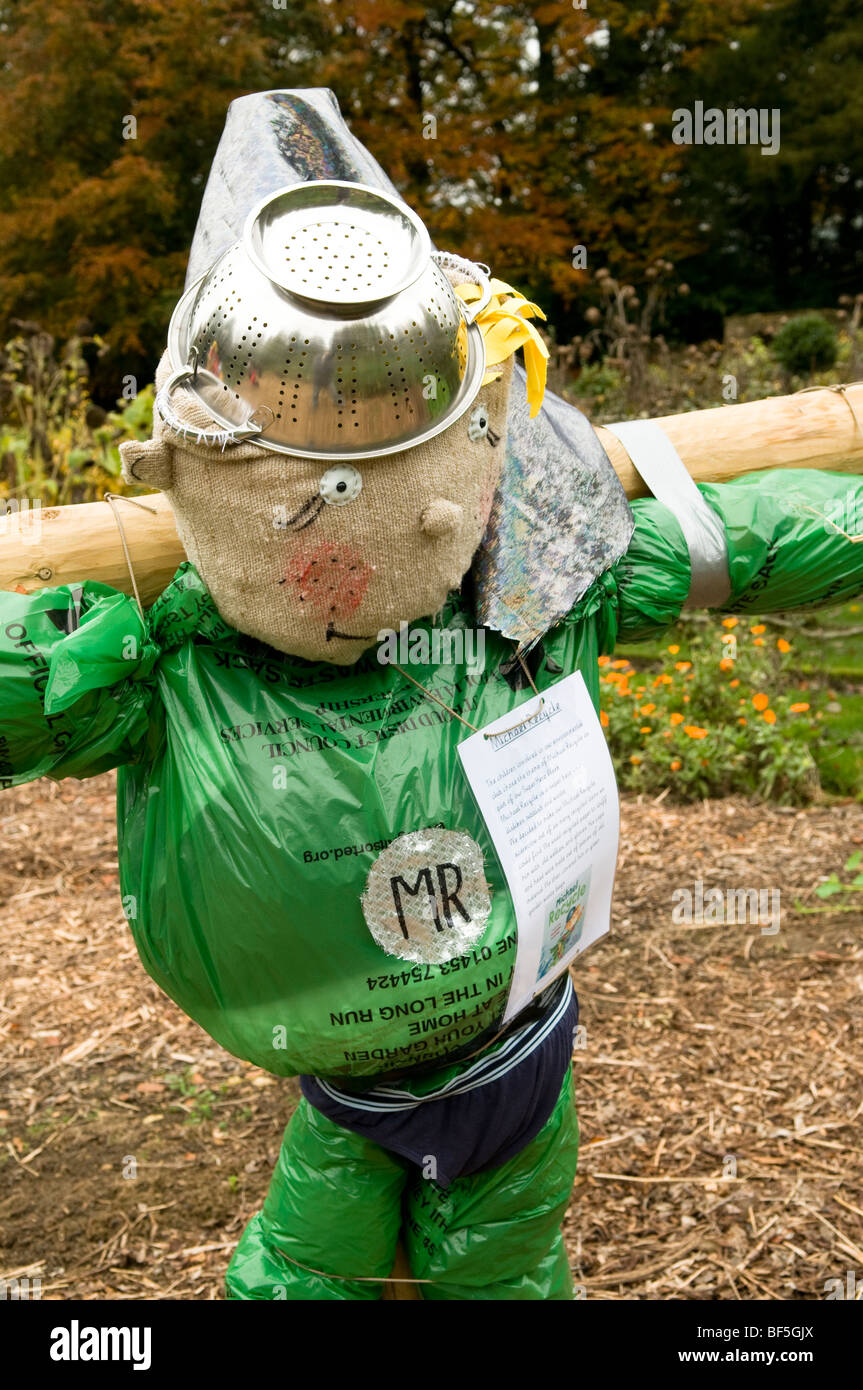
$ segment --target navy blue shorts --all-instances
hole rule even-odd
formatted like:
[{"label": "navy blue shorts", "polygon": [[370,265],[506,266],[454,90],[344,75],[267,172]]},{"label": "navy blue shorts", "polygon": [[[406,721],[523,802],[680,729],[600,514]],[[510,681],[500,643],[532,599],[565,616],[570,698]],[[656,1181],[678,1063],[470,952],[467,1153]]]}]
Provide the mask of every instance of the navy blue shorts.
[{"label": "navy blue shorts", "polygon": [[301,1075],[301,1089],[308,1102],[333,1121],[426,1169],[435,1164],[429,1175],[444,1189],[458,1178],[500,1166],[520,1152],[540,1132],[552,1113],[571,1062],[574,1034],[578,1020],[578,1000],[568,975],[553,991],[548,1009],[538,1018],[515,1030],[492,1055],[483,1055],[456,1078],[427,1096],[416,1097],[396,1083],[380,1084],[362,1092],[344,1091],[336,1081]]}]

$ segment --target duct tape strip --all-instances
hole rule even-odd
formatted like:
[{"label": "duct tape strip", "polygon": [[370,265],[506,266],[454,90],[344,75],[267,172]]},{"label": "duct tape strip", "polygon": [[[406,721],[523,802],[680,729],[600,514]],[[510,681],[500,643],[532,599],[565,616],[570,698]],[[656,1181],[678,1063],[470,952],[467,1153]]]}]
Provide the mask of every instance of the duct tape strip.
[{"label": "duct tape strip", "polygon": [[691,575],[689,592],[684,607],[717,608],[727,601],[731,591],[726,538],[721,520],[703,498],[670,439],[655,420],[636,420],[603,426],[625,446],[636,469],[656,499],[669,508],[679,523],[689,550]]}]

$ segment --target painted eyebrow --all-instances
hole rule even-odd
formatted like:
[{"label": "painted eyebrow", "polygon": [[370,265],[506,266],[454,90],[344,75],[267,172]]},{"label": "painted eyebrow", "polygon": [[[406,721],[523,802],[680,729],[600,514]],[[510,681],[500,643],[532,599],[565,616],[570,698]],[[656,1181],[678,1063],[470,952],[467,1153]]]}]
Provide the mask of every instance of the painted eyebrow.
[{"label": "painted eyebrow", "polygon": [[317,491],[304,502],[296,512],[286,520],[285,526],[300,531],[312,524],[317,518],[324,505],[324,497]]}]

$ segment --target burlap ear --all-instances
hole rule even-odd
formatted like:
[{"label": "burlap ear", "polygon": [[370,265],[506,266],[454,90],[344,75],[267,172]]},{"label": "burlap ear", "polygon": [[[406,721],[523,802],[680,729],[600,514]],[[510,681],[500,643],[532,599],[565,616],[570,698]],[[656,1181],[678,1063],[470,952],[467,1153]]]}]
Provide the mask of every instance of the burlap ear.
[{"label": "burlap ear", "polygon": [[[180,448],[205,460],[212,456],[213,446],[198,444],[192,440],[180,439],[162,418],[158,410],[153,408],[153,438],[148,441],[125,441],[119,445],[123,479],[129,483],[145,484],[155,489],[170,492],[174,478],[174,452]],[[214,429],[214,421],[205,408],[192,393],[180,387],[173,395],[172,404],[177,415],[190,431]],[[234,462],[264,458],[269,455],[257,445],[246,443],[230,447],[230,457]],[[157,392],[163,388],[173,370],[166,351],[157,368],[155,386]]]},{"label": "burlap ear", "polygon": [[[122,476],[126,482],[147,484],[155,489],[170,491],[174,476],[174,454],[179,447],[204,459],[211,457],[214,446],[198,444],[192,439],[180,439],[162,418],[157,408],[153,409],[153,438],[149,441],[124,441],[119,447],[122,464]],[[176,414],[190,430],[213,430],[215,421],[192,393],[180,387],[173,395],[172,404]],[[238,461],[267,457],[267,452],[251,442],[230,447],[231,460]],[[156,372],[155,385],[157,392],[163,388],[171,374],[172,368],[166,351],[162,356]]]},{"label": "burlap ear", "polygon": [[154,439],[150,441],[126,441],[120,444],[119,448],[122,464],[122,476],[126,482],[147,484],[155,489],[164,490],[170,488],[173,472],[173,453],[171,445],[167,439]]}]

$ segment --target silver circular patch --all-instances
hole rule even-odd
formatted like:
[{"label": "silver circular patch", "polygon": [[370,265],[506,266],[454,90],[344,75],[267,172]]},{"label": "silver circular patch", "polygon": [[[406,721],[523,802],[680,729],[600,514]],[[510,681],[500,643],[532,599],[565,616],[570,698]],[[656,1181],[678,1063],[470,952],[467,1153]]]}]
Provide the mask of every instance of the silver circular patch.
[{"label": "silver circular patch", "polygon": [[349,465],[338,465],[327,470],[320,479],[319,492],[325,502],[335,506],[345,505],[355,499],[362,489],[362,477],[357,469]]},{"label": "silver circular patch", "polygon": [[370,870],[361,902],[367,924],[376,943],[391,956],[419,963],[442,963],[471,949],[484,932],[491,906],[482,853],[471,837],[464,832],[431,828],[400,835],[380,854]]}]

